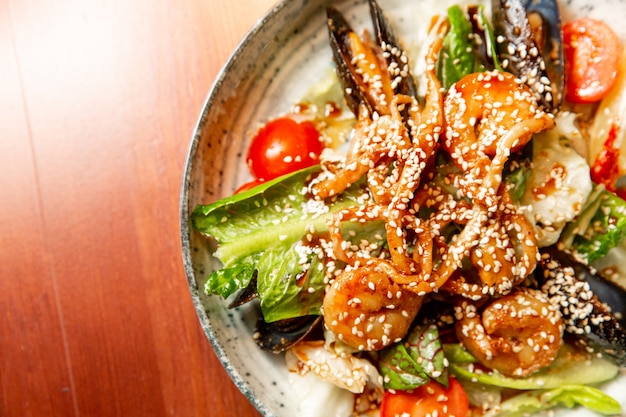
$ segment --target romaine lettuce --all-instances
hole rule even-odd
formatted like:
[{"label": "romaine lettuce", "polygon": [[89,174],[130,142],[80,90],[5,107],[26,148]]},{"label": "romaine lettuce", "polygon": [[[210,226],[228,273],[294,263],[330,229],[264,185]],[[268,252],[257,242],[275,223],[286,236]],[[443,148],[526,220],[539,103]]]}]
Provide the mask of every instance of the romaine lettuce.
[{"label": "romaine lettuce", "polygon": [[[319,171],[321,167],[313,167],[271,181],[246,192],[228,197],[211,204],[197,206],[191,216],[192,227],[216,241],[218,245],[215,255],[222,263],[223,268],[211,273],[205,285],[205,291],[209,294],[216,294],[225,298],[248,285],[256,270],[257,278],[257,289],[264,319],[268,322],[305,315],[319,314],[323,298],[324,282],[323,253],[314,250],[307,243],[307,235],[312,239],[322,238],[328,229],[327,222],[333,212],[348,206],[365,204],[361,184],[356,184],[336,199],[327,203],[307,199],[306,180],[313,174]],[[367,229],[353,235],[376,234],[381,231]],[[372,242],[376,239],[368,237]]]},{"label": "romaine lettuce", "polygon": [[[453,5],[447,10],[449,29],[443,40],[443,46],[440,58],[438,62],[438,76],[446,90],[463,77],[472,73],[484,71],[489,68],[502,69],[496,54],[494,33],[484,14],[484,6],[472,7],[470,19],[459,5]],[[481,54],[476,52],[477,47],[481,49]]]},{"label": "romaine lettuce", "polygon": [[499,408],[485,414],[485,417],[521,417],[533,415],[539,412],[561,406],[562,407],[573,408],[579,405],[583,406],[598,413],[606,415],[617,415],[621,414],[621,407],[618,401],[596,388],[582,385],[566,385],[548,390],[541,390],[531,391],[517,395],[501,403]]},{"label": "romaine lettuce", "polygon": [[521,378],[507,377],[495,371],[486,371],[473,364],[461,363],[450,363],[450,371],[457,377],[499,387],[520,390],[551,389],[570,384],[581,385],[601,383],[613,379],[619,372],[619,367],[607,360],[594,356],[580,358],[574,349],[569,345],[563,345],[557,357],[551,365],[527,377]]}]

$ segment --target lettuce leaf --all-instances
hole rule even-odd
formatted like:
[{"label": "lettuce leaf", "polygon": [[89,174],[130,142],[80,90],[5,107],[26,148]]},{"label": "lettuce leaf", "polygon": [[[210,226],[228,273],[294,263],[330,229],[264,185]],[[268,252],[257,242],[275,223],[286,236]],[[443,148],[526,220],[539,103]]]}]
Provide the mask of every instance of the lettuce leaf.
[{"label": "lettuce leaf", "polygon": [[475,72],[477,62],[470,36],[472,33],[472,27],[460,6],[454,5],[448,9],[448,19],[450,27],[448,32],[443,40],[442,56],[439,60],[439,76],[445,89],[449,89],[452,85],[466,75]]},{"label": "lettuce leaf", "polygon": [[[222,268],[211,273],[205,285],[205,292],[226,298],[249,284],[253,276],[257,273],[257,289],[262,312],[265,320],[271,322],[287,318],[318,314],[322,303],[324,286],[324,269],[320,259],[321,253],[315,253],[307,243],[306,235],[315,240],[328,231],[327,222],[335,211],[353,205],[362,205],[363,191],[360,184],[356,184],[335,200],[326,204],[319,202],[311,203],[306,197],[306,183],[310,176],[320,171],[320,167],[313,167],[277,179],[261,185],[251,190],[222,199],[212,204],[196,206],[191,216],[192,227],[218,243],[214,256],[222,262]],[[373,230],[364,230],[366,234],[375,234]]]},{"label": "lettuce leaf", "polygon": [[626,242],[626,201],[606,189],[602,185],[594,184],[593,190],[586,201],[582,211],[575,220],[567,225],[560,236],[559,243],[563,248],[575,251],[590,263],[605,257],[611,249],[618,247]]},{"label": "lettuce leaf", "polygon": [[417,325],[410,333],[404,342],[398,343],[382,351],[380,356],[379,367],[384,379],[384,385],[385,389],[409,390],[422,385],[433,379],[447,387],[448,377],[444,353],[439,337],[437,326],[433,324]]},{"label": "lettuce leaf", "polygon": [[[587,259],[588,262],[592,262],[605,256],[611,249],[620,245],[626,238],[626,202],[613,193],[606,190],[601,190],[598,197],[588,205],[590,212],[590,217],[585,227],[581,227],[582,222],[578,222],[578,228],[572,243],[572,248],[577,252]],[[581,219],[586,218],[582,214]]]},{"label": "lettuce leaf", "polygon": [[615,378],[619,371],[619,367],[607,360],[596,356],[577,358],[576,349],[566,344],[562,347],[552,364],[529,376],[522,378],[507,377],[496,371],[484,370],[472,363],[462,362],[450,363],[449,369],[457,377],[467,380],[476,381],[484,384],[506,388],[520,390],[548,389],[557,388],[568,384],[581,385],[601,383]]},{"label": "lettuce leaf", "polygon": [[472,73],[484,71],[490,67],[502,71],[496,52],[494,33],[485,15],[483,6],[471,6],[468,11],[470,18],[459,5],[454,5],[448,8],[447,14],[449,25],[449,30],[443,40],[443,46],[438,65],[438,76],[446,90],[463,77]]},{"label": "lettuce leaf", "polygon": [[446,358],[452,363],[459,363],[464,364],[475,363],[477,362],[476,358],[459,343],[447,343],[442,345],[443,350]]},{"label": "lettuce leaf", "polygon": [[591,410],[604,415],[620,415],[622,411],[618,401],[596,388],[582,385],[565,385],[560,387],[548,390],[529,391],[515,396],[501,403],[498,410],[485,414],[485,417],[520,417],[534,415],[539,412],[551,409],[559,406],[563,407],[572,408],[581,405]]}]

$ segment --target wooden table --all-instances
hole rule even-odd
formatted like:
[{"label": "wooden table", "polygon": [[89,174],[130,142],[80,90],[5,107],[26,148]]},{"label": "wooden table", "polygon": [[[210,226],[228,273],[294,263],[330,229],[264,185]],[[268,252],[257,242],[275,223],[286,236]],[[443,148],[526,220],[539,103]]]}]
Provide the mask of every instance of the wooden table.
[{"label": "wooden table", "polygon": [[190,0],[181,2],[164,0],[5,0],[0,3],[0,316],[0,416],[259,416],[222,369],[197,321],[183,271],[179,235],[179,192],[185,154],[194,123],[210,86],[227,57],[254,22],[273,6],[274,0]]}]

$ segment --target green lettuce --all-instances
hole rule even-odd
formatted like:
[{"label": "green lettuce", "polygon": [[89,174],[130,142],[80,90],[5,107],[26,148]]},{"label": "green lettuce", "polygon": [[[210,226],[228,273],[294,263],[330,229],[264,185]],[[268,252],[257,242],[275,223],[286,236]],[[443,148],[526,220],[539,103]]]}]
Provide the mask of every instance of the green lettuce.
[{"label": "green lettuce", "polygon": [[[264,319],[269,322],[306,315],[320,314],[324,288],[324,266],[320,259],[321,254],[311,250],[307,243],[306,236],[316,239],[328,232],[327,221],[338,209],[364,203],[356,200],[364,194],[360,184],[356,184],[335,200],[325,205],[318,201],[316,210],[306,196],[306,184],[311,175],[319,172],[320,167],[313,167],[280,178],[261,185],[251,190],[222,199],[212,204],[196,206],[191,216],[192,227],[217,242],[217,249],[213,255],[222,262],[222,268],[211,273],[205,284],[205,292],[226,298],[247,286],[256,273],[259,299]],[[356,239],[363,234],[375,234],[381,232],[368,229],[353,233]],[[345,228],[355,227],[346,223]]]},{"label": "green lettuce", "polygon": [[557,407],[562,407],[573,408],[579,405],[596,412],[605,415],[620,415],[622,411],[619,402],[596,388],[582,385],[564,385],[557,388],[546,390],[539,390],[526,392],[515,396],[501,403],[499,409],[485,414],[485,417],[521,417],[528,416]]},{"label": "green lettuce", "polygon": [[619,372],[619,367],[607,360],[594,356],[576,361],[575,349],[567,344],[562,346],[556,358],[552,364],[527,377],[521,378],[508,377],[496,371],[484,370],[465,359],[461,362],[453,363],[454,357],[448,357],[451,362],[449,368],[452,373],[459,378],[478,382],[489,385],[518,390],[550,389],[572,384],[577,385],[595,384],[608,381],[616,377]]},{"label": "green lettuce", "polygon": [[572,240],[571,245],[573,249],[584,257],[588,262],[592,262],[605,256],[611,249],[620,245],[626,238],[626,202],[613,193],[601,188],[591,194],[596,197],[590,201],[583,213],[579,216],[579,220],[572,225]]},{"label": "green lettuce", "polygon": [[447,387],[448,377],[444,353],[439,337],[437,326],[433,324],[417,325],[409,334],[405,340],[381,351],[379,365],[380,370],[384,378],[384,387],[388,389],[409,390],[420,386],[426,383],[431,379],[435,380]]},{"label": "green lettuce", "polygon": [[470,39],[472,32],[472,27],[460,6],[454,5],[448,9],[448,19],[450,27],[448,32],[443,40],[442,55],[439,60],[439,77],[443,85],[446,90],[465,75],[476,72],[477,60],[473,45]]},{"label": "green lettuce", "polygon": [[480,387],[485,387],[483,392],[471,392],[476,396],[483,394],[497,396],[497,390],[519,390],[523,391],[500,403],[498,407],[486,413],[485,417],[520,417],[534,415],[539,412],[558,407],[572,408],[579,405],[605,415],[621,414],[621,406],[617,400],[588,384],[596,384],[613,379],[619,372],[619,368],[610,362],[598,357],[593,357],[589,359],[573,360],[575,349],[569,345],[564,345],[553,363],[549,366],[530,376],[522,378],[507,377],[494,371],[481,370],[476,366],[477,360],[459,343],[443,344],[446,357],[450,362],[449,370],[459,378],[463,385],[471,390],[476,390]]},{"label": "green lettuce", "polygon": [[[496,54],[494,33],[484,14],[484,8],[480,6],[471,8],[470,14],[476,23],[475,28],[463,9],[458,5],[454,5],[448,8],[447,14],[449,25],[449,29],[443,40],[443,45],[438,64],[438,76],[446,90],[463,77],[472,73],[484,71],[488,68],[494,68],[501,71],[502,69]],[[481,52],[477,54],[477,48],[480,48]],[[478,41],[473,38],[480,38]]]}]

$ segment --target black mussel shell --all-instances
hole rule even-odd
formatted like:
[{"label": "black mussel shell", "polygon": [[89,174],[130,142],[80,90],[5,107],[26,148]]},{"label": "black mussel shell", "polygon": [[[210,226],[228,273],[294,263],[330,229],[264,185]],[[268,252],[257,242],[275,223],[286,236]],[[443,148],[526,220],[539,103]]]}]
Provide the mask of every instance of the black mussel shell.
[{"label": "black mussel shell", "polygon": [[[367,86],[360,80],[362,76],[358,75],[352,62],[352,53],[349,40],[349,34],[354,32],[352,28],[343,15],[334,6],[330,5],[327,8],[327,24],[329,32],[329,39],[338,78],[343,88],[344,98],[348,106],[355,115],[360,115],[360,106],[364,105],[370,114],[374,112],[376,104],[369,101],[367,94]],[[395,94],[402,94],[417,98],[417,91],[415,81],[410,72],[410,66],[407,55],[403,50],[392,28],[379,5],[375,0],[369,0],[370,12],[373,25],[375,38],[383,53],[393,88]]]},{"label": "black mussel shell", "polygon": [[258,346],[265,351],[276,353],[281,353],[296,343],[302,340],[321,324],[322,320],[322,315],[311,315],[281,320],[271,323],[267,323],[260,314],[257,320],[256,330],[254,338]]},{"label": "black mussel shell", "polygon": [[351,62],[351,51],[349,43],[349,34],[354,31],[343,15],[334,6],[330,5],[327,8],[327,23],[329,31],[329,39],[338,78],[343,88],[344,98],[347,105],[355,116],[359,114],[359,108],[361,104],[366,106],[370,114],[373,113],[372,107],[366,97],[363,86],[356,80],[354,67]]},{"label": "black mussel shell", "polygon": [[613,283],[598,276],[593,269],[575,259],[569,254],[559,250],[555,247],[542,248],[542,256],[540,264],[542,273],[538,278],[542,289],[553,301],[559,305],[565,322],[567,332],[576,336],[586,344],[621,366],[626,366],[626,291]]},{"label": "black mussel shell", "polygon": [[[562,101],[564,82],[564,66],[560,14],[556,0],[492,0],[492,8],[494,32],[497,40],[496,45],[500,59],[506,69],[528,84],[533,91],[537,94],[545,108],[550,111],[557,111]],[[537,16],[541,17],[539,25],[532,25],[529,16]]]},{"label": "black mussel shell", "polygon": [[379,4],[374,0],[369,0],[371,17],[374,27],[374,32],[378,43],[384,51],[386,60],[388,67],[394,73],[391,78],[397,78],[399,82],[396,83],[394,90],[395,94],[403,94],[417,98],[417,90],[414,78],[410,75],[410,67],[407,55],[403,50],[389,22]]}]

